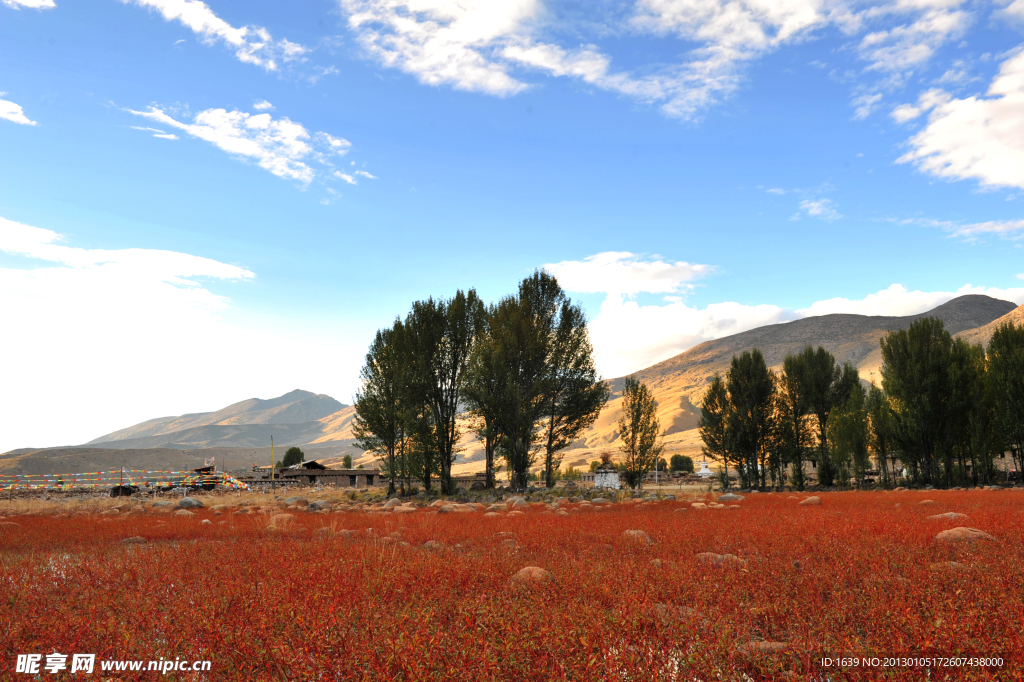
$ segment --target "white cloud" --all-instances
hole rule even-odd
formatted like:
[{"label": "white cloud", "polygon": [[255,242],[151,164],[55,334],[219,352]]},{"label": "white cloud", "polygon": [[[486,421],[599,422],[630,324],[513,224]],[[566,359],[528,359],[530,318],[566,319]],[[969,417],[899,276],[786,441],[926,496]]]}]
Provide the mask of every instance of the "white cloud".
[{"label": "white cloud", "polygon": [[133,129],[148,132],[154,132],[153,137],[157,138],[173,140],[179,140],[178,136],[172,133],[168,133],[160,129],[141,126],[129,126]]},{"label": "white cloud", "polygon": [[[0,353],[6,359],[4,382],[11,390],[0,392],[0,411],[7,415],[0,437],[0,452],[17,447],[66,445],[86,442],[100,435],[153,417],[214,409],[250,397],[270,398],[298,387],[328,393],[345,402],[350,396],[371,329],[316,328],[305,321],[257,318],[211,287],[232,290],[250,287],[256,276],[248,268],[186,253],[140,248],[80,249],[55,232],[0,218],[0,251],[10,254],[0,272],[0,309],[25,332],[0,334]],[[325,366],[322,359],[340,352],[341,367]]]},{"label": "white cloud", "polygon": [[201,0],[121,0],[157,11],[168,21],[177,21],[196,33],[203,41],[211,44],[221,42],[233,50],[240,61],[260,66],[269,71],[277,70],[280,62],[301,60],[308,49],[303,46],[284,39],[274,40],[266,29],[253,26],[234,27],[219,17]]},{"label": "white cloud", "polygon": [[51,9],[56,7],[54,0],[3,0],[3,3],[7,6],[16,9],[21,9],[22,7],[34,9]]},{"label": "white cloud", "polygon": [[[21,106],[11,101],[0,99],[0,119],[5,120],[24,125],[34,126],[38,124],[26,117]],[[0,96],[7,93],[0,92]]]},{"label": "white cloud", "polygon": [[358,184],[355,178],[351,175],[344,173],[340,171],[336,171],[332,174],[336,177],[352,185]]},{"label": "white cloud", "polygon": [[913,162],[921,171],[937,176],[954,179],[977,179],[983,186],[1024,188],[1024,51],[1018,51],[1003,62],[985,97],[972,96],[958,100],[941,90],[932,90],[923,95],[918,110],[931,109],[926,127],[908,141],[912,149],[897,160],[901,163]]},{"label": "white cloud", "polygon": [[869,69],[886,72],[902,72],[918,67],[929,61],[937,49],[947,42],[959,38],[970,24],[972,18],[969,13],[951,8],[962,4],[956,0],[947,3],[942,1],[938,7],[919,4],[898,2],[886,7],[876,8],[875,14],[921,11],[911,23],[872,32],[864,36],[858,46],[862,58],[871,62]]},{"label": "white cloud", "polygon": [[253,109],[260,111],[266,111],[273,110],[274,106],[269,101],[265,100],[261,100],[253,104]]},{"label": "white cloud", "polygon": [[348,141],[320,132],[311,135],[303,126],[284,117],[276,120],[269,114],[250,114],[236,110],[229,112],[224,109],[209,109],[194,115],[192,124],[177,120],[158,107],[152,106],[147,110],[130,112],[161,124],[181,130],[192,136],[206,141],[235,156],[253,160],[262,168],[280,177],[308,184],[317,176],[317,172],[306,161],[316,160],[330,168],[330,156],[345,154],[351,145]]},{"label": "white cloud", "polygon": [[881,93],[873,93],[869,92],[858,95],[854,98],[852,103],[855,107],[854,118],[860,120],[868,117],[877,107],[882,99]]},{"label": "white cloud", "polygon": [[781,308],[771,305],[747,305],[731,302],[711,304],[702,309],[687,305],[680,300],[670,301],[664,305],[642,305],[617,294],[611,294],[603,302],[598,313],[589,324],[589,330],[595,349],[595,358],[602,375],[608,378],[621,376],[644,368],[671,357],[705,341],[737,333],[768,324],[778,323],[794,317]]},{"label": "white cloud", "polygon": [[789,0],[783,3],[725,0],[651,0],[640,3],[626,30],[674,36],[698,45],[681,64],[644,66],[642,76],[612,69],[610,59],[592,44],[570,49],[535,38],[546,12],[539,0],[514,0],[505,4],[476,0],[338,0],[366,52],[387,67],[396,68],[416,76],[422,83],[502,96],[517,94],[529,86],[510,72],[516,67],[534,68],[552,76],[576,78],[587,84],[649,103],[658,103],[667,115],[690,118],[737,87],[742,64],[786,42],[797,40],[809,29],[824,22],[815,0]]},{"label": "white cloud", "polygon": [[804,200],[800,202],[799,207],[800,211],[793,218],[798,218],[801,211],[808,216],[817,218],[828,221],[832,221],[842,218],[842,215],[834,208],[834,204],[828,199],[821,199],[817,200]]},{"label": "white cloud", "polygon": [[1024,288],[1002,289],[965,285],[954,292],[926,292],[918,290],[911,291],[901,284],[893,284],[888,288],[859,300],[836,298],[818,301],[805,308],[796,311],[800,316],[805,317],[839,313],[880,316],[900,316],[913,315],[926,312],[956,297],[973,294],[985,295],[1019,304],[1024,303]]},{"label": "white cloud", "polygon": [[339,0],[349,17],[348,22],[365,50],[384,65],[413,75],[427,85],[451,85],[458,89],[503,96],[521,91],[527,86],[509,75],[507,65],[496,59],[494,53],[498,45],[508,41],[519,32],[522,24],[535,16],[540,7],[538,0],[511,0],[507,2],[490,2],[486,0],[465,0],[461,2],[441,0]]},{"label": "white cloud", "polygon": [[367,178],[368,179],[377,179],[377,177],[373,175],[368,172],[360,170],[355,171],[355,175]]},{"label": "white cloud", "polygon": [[659,293],[666,294],[684,291],[691,282],[708,274],[714,269],[710,266],[683,262],[669,262],[661,259],[645,260],[631,252],[603,252],[586,258],[581,261],[566,261],[545,265],[544,268],[556,276],[562,286],[568,290],[583,293],[604,293],[631,296],[640,293]]}]

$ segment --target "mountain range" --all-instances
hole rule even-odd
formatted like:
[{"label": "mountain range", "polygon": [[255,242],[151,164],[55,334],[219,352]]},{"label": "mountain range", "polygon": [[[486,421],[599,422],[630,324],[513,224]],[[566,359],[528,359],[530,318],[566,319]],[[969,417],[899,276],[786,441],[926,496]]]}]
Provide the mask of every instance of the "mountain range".
[{"label": "mountain range", "polygon": [[[905,329],[915,320],[929,316],[941,319],[949,332],[974,343],[986,344],[997,326],[1007,321],[1024,324],[1024,306],[980,295],[961,296],[920,315],[891,317],[838,314],[811,317],[763,327],[706,342],[636,373],[651,389],[659,403],[658,415],[664,432],[665,454],[699,454],[701,443],[696,429],[700,412],[697,406],[712,375],[726,373],[733,355],[758,347],[771,368],[780,370],[784,357],[808,345],[824,347],[840,361],[854,364],[863,381],[881,383],[879,339],[889,331]],[[220,448],[225,456],[264,461],[272,434],[278,447],[299,445],[328,465],[339,462],[343,454],[353,454],[356,462],[372,466],[374,458],[353,448],[352,422],[356,411],[328,396],[296,390],[275,399],[249,399],[213,412],[158,418],[101,436],[78,448],[59,448],[62,459],[77,457],[76,450],[91,450],[89,461],[99,468],[101,460],[118,458],[118,451],[133,450],[133,458],[152,458],[144,451],[158,448],[167,453],[187,451],[191,457],[208,448]],[[608,381],[613,392],[597,421],[566,451],[565,464],[581,465],[597,457],[600,452],[615,448],[624,377]],[[454,471],[460,474],[481,469],[484,449],[466,422]],[[12,451],[0,457],[0,469],[40,469],[35,457],[57,457],[57,449]]]}]

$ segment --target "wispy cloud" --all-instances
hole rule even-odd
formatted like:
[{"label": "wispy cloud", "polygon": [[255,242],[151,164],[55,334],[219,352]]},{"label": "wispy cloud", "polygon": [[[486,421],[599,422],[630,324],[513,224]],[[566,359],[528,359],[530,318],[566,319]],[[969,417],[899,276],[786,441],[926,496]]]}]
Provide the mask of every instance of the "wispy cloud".
[{"label": "wispy cloud", "polygon": [[377,177],[373,175],[368,172],[362,170],[358,170],[353,174],[369,179],[377,179]]},{"label": "wispy cloud", "polygon": [[[0,119],[10,121],[18,124],[34,126],[38,124],[31,120],[25,115],[21,106],[8,100],[0,99]],[[0,97],[7,93],[0,92]]]},{"label": "wispy cloud", "polygon": [[835,208],[833,202],[828,199],[822,199],[812,200],[808,199],[800,202],[798,211],[793,218],[799,218],[802,214],[823,220],[830,221],[838,220],[843,217]]},{"label": "wispy cloud", "polygon": [[260,111],[269,111],[274,109],[274,105],[266,100],[260,100],[253,104],[253,109]]},{"label": "wispy cloud", "polygon": [[56,7],[54,0],[3,0],[3,5],[16,9],[26,8],[35,9],[51,9]]},{"label": "wispy cloud", "polygon": [[924,218],[914,218],[894,221],[906,225],[918,225],[941,229],[952,237],[959,237],[969,241],[975,241],[986,236],[994,236],[1011,240],[1018,240],[1024,238],[1024,220],[1017,219],[985,221],[970,223],[961,223],[945,220],[939,220]]},{"label": "wispy cloud", "polygon": [[257,114],[221,109],[210,109],[196,113],[191,122],[176,119],[159,107],[153,106],[144,111],[128,110],[134,114],[208,142],[236,157],[254,161],[258,166],[280,177],[297,181],[307,186],[319,173],[309,162],[316,161],[329,172],[332,168],[331,157],[345,155],[351,145],[348,141],[323,132],[310,133],[305,127],[285,117],[275,119],[268,113]]},{"label": "wispy cloud", "polygon": [[309,49],[299,44],[283,39],[275,40],[265,28],[253,26],[234,27],[219,17],[201,0],[121,0],[133,4],[159,12],[166,21],[177,21],[194,32],[205,42],[211,44],[220,43],[232,50],[240,61],[259,66],[269,71],[276,71],[283,62],[301,61]]}]

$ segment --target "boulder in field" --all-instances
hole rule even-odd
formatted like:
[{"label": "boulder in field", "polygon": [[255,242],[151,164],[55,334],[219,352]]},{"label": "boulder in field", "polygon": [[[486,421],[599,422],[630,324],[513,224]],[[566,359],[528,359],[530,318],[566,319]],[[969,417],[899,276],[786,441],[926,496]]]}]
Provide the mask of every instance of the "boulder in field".
[{"label": "boulder in field", "polygon": [[555,583],[555,579],[552,573],[542,568],[531,566],[527,566],[516,573],[511,579],[515,583],[526,586],[543,585]]},{"label": "boulder in field", "polygon": [[693,502],[695,503],[691,503],[690,507],[693,509],[698,510],[703,510],[707,509],[707,505],[705,503],[699,502]]},{"label": "boulder in field", "polygon": [[623,532],[623,536],[628,540],[641,544],[648,545],[653,544],[653,541],[647,533],[641,530],[627,530]]},{"label": "boulder in field", "polygon": [[732,554],[720,554],[709,552],[703,552],[696,555],[697,560],[705,564],[729,567],[746,567],[747,561]]},{"label": "boulder in field", "polygon": [[531,507],[526,501],[521,498],[513,498],[508,505],[508,509],[513,510],[527,510]]},{"label": "boulder in field", "polygon": [[921,500],[918,504],[922,506],[929,506],[934,505],[937,503],[935,501],[928,499],[924,500]]},{"label": "boulder in field", "polygon": [[675,508],[674,513],[686,512],[688,508],[684,507],[680,507],[676,509]]},{"label": "boulder in field", "polygon": [[384,505],[384,507],[389,508],[397,507],[402,505],[402,501],[396,497],[391,497]]},{"label": "boulder in field", "polygon": [[759,641],[751,641],[736,647],[739,652],[746,655],[777,653],[785,649],[789,646],[789,642]]},{"label": "boulder in field", "polygon": [[156,508],[163,507],[169,507],[174,505],[174,503],[170,501],[164,500],[157,500],[152,502],[151,506]]},{"label": "boulder in field", "polygon": [[440,550],[444,548],[444,544],[438,541],[434,540],[429,540],[422,544],[423,548],[430,551],[436,551]]},{"label": "boulder in field", "polygon": [[276,528],[285,528],[291,526],[294,522],[296,517],[294,515],[285,513],[273,515],[270,519],[270,526]]},{"label": "boulder in field", "polygon": [[176,505],[178,509],[194,509],[203,508],[204,506],[203,502],[194,498],[189,498],[187,497],[180,500]]},{"label": "boulder in field", "polygon": [[492,512],[487,512],[483,515],[485,519],[486,518],[502,518],[502,514],[496,512],[490,511]]},{"label": "boulder in field", "polygon": [[736,502],[745,500],[745,497],[741,495],[731,493],[727,493],[718,497],[718,502]]},{"label": "boulder in field", "polygon": [[127,538],[122,541],[125,544],[146,544],[147,540],[143,537],[139,536],[135,536]]},{"label": "boulder in field", "polygon": [[935,536],[935,540],[941,542],[950,543],[983,541],[994,541],[997,539],[989,534],[977,529],[966,527],[957,527],[939,533]]},{"label": "boulder in field", "polygon": [[208,519],[203,519],[200,523],[200,525],[212,525],[212,521]]},{"label": "boulder in field", "polygon": [[285,499],[284,501],[286,505],[295,505],[304,507],[309,505],[308,499],[301,497],[297,496],[293,496]]},{"label": "boulder in field", "polygon": [[393,507],[392,514],[400,514],[415,513],[417,508],[411,506],[401,506]]},{"label": "boulder in field", "polygon": [[516,510],[508,512],[507,516],[511,517],[514,516],[523,516],[524,512]]},{"label": "boulder in field", "polygon": [[816,496],[811,496],[799,502],[799,506],[816,506],[821,505],[821,499]]},{"label": "boulder in field", "polygon": [[598,498],[594,498],[591,502],[592,505],[608,505],[613,503],[605,498],[600,497]]},{"label": "boulder in field", "polygon": [[307,511],[318,511],[330,509],[331,505],[329,501],[325,500],[316,500],[307,505]]},{"label": "boulder in field", "polygon": [[186,509],[180,509],[173,513],[177,517],[181,517],[186,518],[195,516],[194,513]]},{"label": "boulder in field", "polygon": [[929,516],[928,515],[927,520],[934,520],[938,521],[945,520],[953,521],[964,520],[968,518],[966,514],[951,512],[946,513]]},{"label": "boulder in field", "polygon": [[438,508],[440,508],[450,503],[443,500],[436,500],[428,506]]}]

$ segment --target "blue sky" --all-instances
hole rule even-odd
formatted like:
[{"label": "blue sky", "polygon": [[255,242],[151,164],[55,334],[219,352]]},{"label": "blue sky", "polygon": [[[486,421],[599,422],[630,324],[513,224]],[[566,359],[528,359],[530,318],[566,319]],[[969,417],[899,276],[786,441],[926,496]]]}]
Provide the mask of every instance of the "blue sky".
[{"label": "blue sky", "polygon": [[587,308],[602,372],[612,377],[647,366],[707,339],[812,313],[911,314],[970,290],[1024,303],[1020,244],[1024,231],[1024,3],[899,0],[895,2],[646,0],[634,3],[442,0],[311,0],[290,3],[177,0],[0,0],[0,296],[11,330],[0,342],[9,364],[1,448],[77,443],[145,418],[211,409],[252,396],[272,397],[298,386],[350,401],[372,331],[407,311],[412,300],[471,287],[495,301],[534,268],[548,266]]}]

